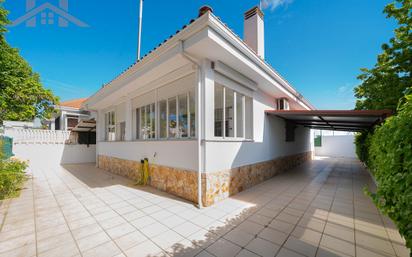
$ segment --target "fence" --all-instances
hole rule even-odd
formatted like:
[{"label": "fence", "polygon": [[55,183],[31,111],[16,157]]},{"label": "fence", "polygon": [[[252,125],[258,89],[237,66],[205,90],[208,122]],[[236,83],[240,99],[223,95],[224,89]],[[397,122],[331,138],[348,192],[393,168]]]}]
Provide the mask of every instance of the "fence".
[{"label": "fence", "polygon": [[30,161],[30,163],[54,163],[59,164],[78,163],[95,162],[96,154],[96,145],[91,145],[77,144],[76,133],[72,133],[68,131],[39,130],[35,129],[24,129],[8,128],[4,130],[4,135],[12,139],[13,153],[17,158]]},{"label": "fence", "polygon": [[19,129],[14,128],[10,129],[5,129],[4,134],[5,135],[13,138],[14,144],[23,144],[21,143],[28,144],[44,143],[53,144],[60,144],[69,143],[71,134],[70,131],[49,130],[31,129]]}]

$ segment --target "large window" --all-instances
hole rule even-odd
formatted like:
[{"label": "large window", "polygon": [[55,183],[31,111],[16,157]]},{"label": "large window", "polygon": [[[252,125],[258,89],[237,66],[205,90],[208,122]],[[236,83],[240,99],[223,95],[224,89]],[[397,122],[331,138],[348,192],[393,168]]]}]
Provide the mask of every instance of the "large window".
[{"label": "large window", "polygon": [[139,139],[154,139],[156,136],[156,119],[155,104],[153,103],[148,105],[147,105],[136,109],[136,138]]},{"label": "large window", "polygon": [[[142,140],[160,138],[158,139],[179,138],[191,138],[195,137],[196,128],[195,127],[195,96],[194,91],[195,90],[157,101],[157,109],[155,108],[156,104],[151,104],[137,108],[136,111],[136,139]],[[155,126],[158,122],[158,127]]]},{"label": "large window", "polygon": [[162,100],[158,102],[159,108],[158,107],[159,112],[159,138],[163,139],[167,138],[167,102],[166,100]]},{"label": "large window", "polygon": [[116,139],[116,131],[115,126],[116,128],[115,121],[115,113],[116,112],[113,111],[105,113],[105,137],[106,141],[115,141]]},{"label": "large window", "polygon": [[252,139],[252,98],[245,96],[240,93],[216,83],[215,86],[214,101],[215,107],[214,105],[215,123],[214,121],[214,137]]}]

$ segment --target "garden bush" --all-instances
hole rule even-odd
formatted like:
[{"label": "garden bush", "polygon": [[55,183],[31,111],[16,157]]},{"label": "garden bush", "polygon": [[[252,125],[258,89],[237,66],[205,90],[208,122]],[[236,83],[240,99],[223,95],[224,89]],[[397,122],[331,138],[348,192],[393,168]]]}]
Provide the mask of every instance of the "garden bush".
[{"label": "garden bush", "polygon": [[[17,196],[19,191],[23,185],[26,178],[25,170],[27,167],[27,163],[14,159],[5,159],[1,158],[3,154],[0,150],[0,200],[4,200],[3,199]],[[0,149],[2,149],[1,145],[0,141]]]},{"label": "garden bush", "polygon": [[407,102],[398,110],[398,114],[386,120],[384,124],[376,129],[370,141],[370,146],[368,160],[368,165],[373,173],[378,185],[376,193],[372,193],[371,195],[375,203],[382,212],[387,215],[394,221],[398,228],[400,233],[404,236],[407,246],[412,250],[412,93],[407,97]]},{"label": "garden bush", "polygon": [[371,138],[373,134],[373,132],[371,131],[364,131],[356,134],[355,139],[356,153],[359,159],[360,160],[366,164],[367,164],[368,160],[368,155],[370,144]]}]

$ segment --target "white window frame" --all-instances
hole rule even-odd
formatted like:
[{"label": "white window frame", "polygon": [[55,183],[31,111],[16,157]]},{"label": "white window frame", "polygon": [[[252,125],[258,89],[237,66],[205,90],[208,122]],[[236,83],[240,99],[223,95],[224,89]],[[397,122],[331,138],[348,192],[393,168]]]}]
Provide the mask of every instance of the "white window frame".
[{"label": "white window frame", "polygon": [[[216,136],[213,134],[213,138],[217,140],[233,141],[251,141],[252,139],[246,137],[246,97],[250,97],[253,103],[253,97],[245,95],[230,87],[228,87],[220,83],[217,84],[223,88],[222,101],[223,101],[222,106],[222,136]],[[226,91],[227,87],[233,91],[233,128],[234,130],[233,137],[226,136]],[[237,128],[238,123],[237,116],[237,97],[238,93],[241,97],[242,105],[242,122],[243,132],[241,137],[236,134],[238,133]],[[250,124],[250,129],[253,133],[253,124]],[[253,105],[252,103],[251,110],[252,115],[253,113]],[[216,119],[214,117],[213,125],[214,127]],[[216,83],[213,89],[216,90]],[[215,107],[213,107],[213,111],[215,111]],[[214,133],[215,133],[215,129],[213,128]]]},{"label": "white window frame", "polygon": [[[116,141],[116,114],[115,110],[112,110],[105,112],[104,121],[105,119],[105,141],[109,142],[110,141]],[[114,131],[114,139],[110,139],[109,136],[109,129],[113,129]],[[112,121],[112,124],[110,124],[111,118],[110,119],[112,113],[113,115],[114,121]]]},{"label": "white window frame", "polygon": [[[134,139],[138,141],[161,140],[192,140],[196,138],[196,127],[194,136],[191,136],[192,131],[191,126],[191,119],[192,119],[190,111],[190,92],[194,90],[188,90],[177,94],[170,97],[162,98],[157,98],[154,102],[139,106],[134,107],[135,111],[135,115],[137,118],[137,111],[139,111],[139,117],[142,121],[142,114],[142,110],[148,106],[151,108],[152,104],[154,104],[155,108],[155,138],[142,138],[141,129],[143,124],[139,120],[139,128],[136,128],[137,122],[134,123],[136,134]],[[186,96],[187,126],[187,137],[182,137],[179,128],[179,95],[184,95]],[[176,103],[176,114],[175,112],[176,120],[176,136],[170,138],[169,127],[169,109],[170,111],[169,103],[169,99],[175,99]],[[166,102],[166,138],[160,138],[160,113],[159,104],[162,100]],[[194,104],[196,107],[196,98]],[[147,119],[143,119],[144,123]],[[197,115],[195,111],[195,116]],[[195,128],[197,125],[195,123]]]}]

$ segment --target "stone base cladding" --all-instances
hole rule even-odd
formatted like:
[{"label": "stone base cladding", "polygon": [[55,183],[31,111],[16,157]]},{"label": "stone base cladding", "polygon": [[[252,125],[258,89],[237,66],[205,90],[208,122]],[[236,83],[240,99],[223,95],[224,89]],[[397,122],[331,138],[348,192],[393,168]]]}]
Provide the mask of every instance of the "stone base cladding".
[{"label": "stone base cladding", "polygon": [[[208,173],[202,173],[202,202],[204,206],[209,206],[228,197],[260,183],[282,172],[295,167],[312,158],[312,151],[283,157],[268,161],[242,166],[228,170]],[[197,192],[198,188],[197,183],[197,172],[168,167],[154,164],[149,164],[149,185],[153,187],[180,197],[195,203],[197,203]],[[99,155],[98,160],[98,167],[113,173],[119,175],[129,178],[135,181],[139,181],[141,175],[139,162],[112,157]]]},{"label": "stone base cladding", "polygon": [[[149,179],[148,184],[153,187],[158,189],[180,197],[195,203],[197,203],[197,192],[198,188],[197,184],[197,172],[162,166],[154,164],[149,164]],[[99,155],[98,160],[98,164],[99,168],[106,170],[115,174],[129,178],[135,181],[140,181],[141,175],[140,169],[141,165],[140,162],[122,159],[114,157]]]},{"label": "stone base cladding", "polygon": [[271,178],[275,175],[298,166],[308,160],[312,160],[312,151],[302,153],[279,158],[272,160],[243,166],[223,171],[202,174],[202,201],[204,206],[210,206],[217,202]]}]

